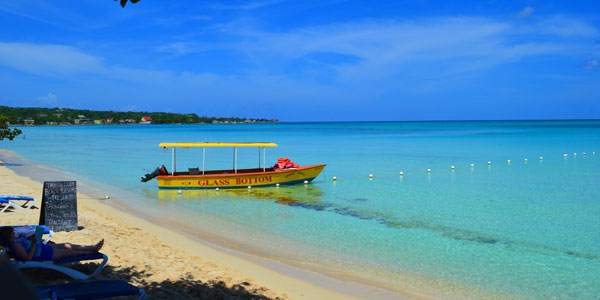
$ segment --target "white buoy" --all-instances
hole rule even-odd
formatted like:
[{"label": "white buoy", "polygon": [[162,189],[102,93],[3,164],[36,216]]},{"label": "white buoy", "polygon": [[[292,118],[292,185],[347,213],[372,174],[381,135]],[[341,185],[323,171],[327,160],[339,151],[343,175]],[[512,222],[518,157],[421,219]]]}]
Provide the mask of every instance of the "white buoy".
[{"label": "white buoy", "polygon": [[568,157],[568,154],[564,153],[566,154],[563,154],[563,157]]},{"label": "white buoy", "polygon": [[217,191],[219,191],[219,188],[214,189]]},{"label": "white buoy", "polygon": [[427,172],[430,173],[431,171],[431,169],[427,169]]},{"label": "white buoy", "polygon": [[585,152],[583,152],[582,155],[584,155],[584,156],[588,154]]},{"label": "white buoy", "polygon": [[472,168],[475,166],[472,162],[470,165],[471,169]]},{"label": "white buoy", "polygon": [[181,194],[183,192],[180,190],[178,190],[178,194]]},{"label": "white buoy", "polygon": [[373,178],[373,174],[369,174],[369,178]]},{"label": "white buoy", "polygon": [[310,182],[306,180],[305,179],[304,184],[308,184]]},{"label": "white buoy", "polygon": [[493,163],[490,161],[488,161],[488,165],[491,165]]},{"label": "white buoy", "polygon": [[455,168],[454,164],[453,166],[452,164],[451,169],[454,170]]},{"label": "white buoy", "polygon": [[541,156],[540,155],[539,160],[543,160],[543,157]]},{"label": "white buoy", "polygon": [[105,199],[110,199],[110,196],[105,196]]},{"label": "white buoy", "polygon": [[510,164],[511,162],[510,158],[508,161],[507,159],[507,163]]},{"label": "white buoy", "polygon": [[276,187],[279,187],[281,185],[278,183],[277,182]]},{"label": "white buoy", "polygon": [[337,178],[336,176],[332,176],[334,177],[332,178],[334,181],[338,179]]},{"label": "white buoy", "polygon": [[250,189],[253,187],[249,186],[246,188]]},{"label": "white buoy", "polygon": [[528,159],[526,158],[525,157],[524,162],[528,162]]},{"label": "white buoy", "polygon": [[400,173],[399,171],[399,175],[402,176],[405,174],[401,171]]},{"label": "white buoy", "polygon": [[578,153],[573,153],[573,156],[576,156],[577,154]]}]

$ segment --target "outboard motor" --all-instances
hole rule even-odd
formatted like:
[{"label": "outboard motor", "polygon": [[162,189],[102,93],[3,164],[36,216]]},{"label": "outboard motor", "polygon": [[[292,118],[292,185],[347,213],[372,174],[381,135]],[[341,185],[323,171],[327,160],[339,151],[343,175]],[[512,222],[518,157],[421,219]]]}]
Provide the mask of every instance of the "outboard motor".
[{"label": "outboard motor", "polygon": [[148,174],[145,174],[145,176],[141,178],[141,182],[146,182],[160,175],[166,175],[169,173],[164,165],[161,166],[157,167],[154,171]]}]

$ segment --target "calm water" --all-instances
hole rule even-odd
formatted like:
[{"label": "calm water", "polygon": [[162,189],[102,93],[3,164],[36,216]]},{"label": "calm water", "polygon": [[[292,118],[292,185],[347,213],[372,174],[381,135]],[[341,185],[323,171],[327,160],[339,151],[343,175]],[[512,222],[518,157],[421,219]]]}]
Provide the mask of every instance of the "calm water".
[{"label": "calm water", "polygon": [[[530,121],[526,122],[426,122],[231,124],[203,125],[30,127],[22,128],[26,139],[2,142],[2,146],[34,162],[62,169],[61,173],[32,171],[28,175],[41,180],[53,180],[77,175],[82,189],[87,185],[100,186],[116,202],[200,236],[212,236],[217,242],[304,266],[353,276],[358,275],[384,283],[411,289],[426,290],[438,295],[458,295],[471,288],[494,296],[533,299],[600,299],[600,154],[592,154],[600,149],[600,121]],[[234,191],[159,191],[155,181],[141,183],[138,178],[163,163],[171,170],[171,154],[158,147],[158,143],[181,141],[266,141],[279,143],[279,148],[267,149],[267,165],[273,165],[278,157],[288,157],[300,165],[328,163],[323,173],[311,185]],[[207,169],[232,168],[232,149],[207,149]],[[178,150],[177,162],[178,168],[201,167],[202,153],[200,149]],[[238,149],[238,167],[258,167],[258,149]],[[15,163],[12,168],[27,174],[27,167]]]}]

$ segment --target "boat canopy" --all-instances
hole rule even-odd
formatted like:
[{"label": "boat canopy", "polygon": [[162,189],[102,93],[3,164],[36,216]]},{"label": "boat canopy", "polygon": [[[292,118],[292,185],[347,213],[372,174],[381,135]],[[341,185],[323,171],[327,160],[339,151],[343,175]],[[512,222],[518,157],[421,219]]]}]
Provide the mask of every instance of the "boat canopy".
[{"label": "boat canopy", "polygon": [[274,143],[262,142],[246,142],[240,143],[218,142],[177,142],[175,143],[160,143],[158,147],[181,147],[185,148],[192,147],[277,147],[278,145]]},{"label": "boat canopy", "polygon": [[266,172],[266,154],[265,147],[277,147],[278,145],[274,143],[262,142],[245,142],[239,143],[217,142],[177,142],[175,143],[160,143],[158,147],[165,147],[163,148],[172,147],[172,176],[175,176],[176,171],[176,148],[179,147],[185,148],[194,147],[199,147],[203,148],[202,163],[202,175],[205,175],[205,165],[206,147],[233,147],[233,168],[236,174],[237,172],[237,147],[258,147],[259,153],[258,151],[259,168],[261,168],[261,149],[262,151],[262,167],[264,172]]}]

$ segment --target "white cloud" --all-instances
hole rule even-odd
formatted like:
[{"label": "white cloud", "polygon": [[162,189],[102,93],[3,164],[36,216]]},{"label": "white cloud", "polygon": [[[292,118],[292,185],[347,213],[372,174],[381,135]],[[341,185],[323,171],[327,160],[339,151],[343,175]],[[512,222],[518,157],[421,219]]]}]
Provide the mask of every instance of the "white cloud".
[{"label": "white cloud", "polygon": [[182,41],[155,48],[160,51],[176,54],[184,54],[217,49],[246,54],[238,58],[245,73],[238,72],[234,75],[220,75],[204,72],[200,68],[194,72],[183,73],[166,70],[154,70],[126,67],[108,63],[103,58],[85,52],[72,46],[23,43],[0,43],[0,64],[26,72],[56,77],[75,76],[86,73],[104,78],[120,79],[129,81],[168,85],[176,82],[182,86],[199,84],[206,87],[227,86],[238,84],[245,87],[255,84],[262,78],[275,78],[274,82],[301,85],[300,81],[311,81],[311,77],[297,78],[286,73],[286,67],[305,58],[309,61],[313,54],[330,54],[334,56],[353,58],[338,64],[318,65],[328,69],[328,78],[339,83],[353,83],[359,80],[393,79],[397,77],[430,78],[475,71],[539,55],[577,56],[586,55],[594,49],[589,40],[596,40],[600,35],[597,29],[580,20],[559,16],[553,16],[524,24],[514,21],[504,21],[482,18],[438,18],[398,21],[394,20],[375,20],[301,28],[284,32],[272,32],[257,30],[251,27],[223,26],[222,33],[227,37],[228,43],[201,43],[195,40]]},{"label": "white cloud", "polygon": [[564,38],[596,38],[600,35],[600,31],[595,27],[580,20],[558,15],[544,18],[543,20],[533,26],[531,34],[554,36]]},{"label": "white cloud", "polygon": [[164,17],[156,19],[156,24],[164,25],[169,26],[176,26],[189,23],[196,22],[200,22],[212,20],[212,17],[207,15],[194,15],[190,16],[182,16]]},{"label": "white cloud", "polygon": [[58,98],[55,94],[51,93],[47,93],[49,94],[45,96],[38,96],[37,99],[38,103],[43,106],[50,106],[58,104]]},{"label": "white cloud", "polygon": [[264,1],[244,1],[239,4],[234,4],[228,3],[229,4],[216,3],[209,6],[213,9],[232,10],[249,10],[256,9],[261,7],[273,5],[282,2],[282,0],[266,0]]},{"label": "white cloud", "polygon": [[196,53],[204,51],[208,48],[203,46],[199,43],[193,42],[174,42],[166,45],[160,46],[155,49],[160,52],[169,53],[177,55],[183,55],[191,53]]},{"label": "white cloud", "polygon": [[4,65],[22,71],[36,74],[49,75],[62,75],[76,73],[96,73],[105,71],[102,63],[102,59],[85,53],[74,47],[61,45],[20,43],[4,43],[0,42],[0,65]]},{"label": "white cloud", "polygon": [[[375,21],[340,24],[307,28],[281,33],[273,33],[257,31],[243,31],[243,49],[259,63],[284,65],[288,62],[318,52],[336,53],[357,57],[354,64],[335,67],[341,77],[357,79],[388,77],[409,72],[416,75],[422,70],[429,73],[436,68],[441,72],[450,72],[488,67],[537,55],[552,55],[571,56],[580,54],[590,47],[587,39],[598,36],[598,30],[580,21],[562,17],[554,17],[539,21],[533,25],[479,18],[464,18],[440,18],[411,21]],[[539,39],[541,34],[551,37]]]},{"label": "white cloud", "polygon": [[121,67],[107,64],[103,58],[88,54],[75,47],[62,45],[21,43],[4,43],[0,42],[0,66],[5,66],[25,72],[35,74],[46,76],[64,78],[69,76],[74,77],[83,74],[89,74],[109,78],[115,78],[129,81],[148,82],[155,82],[173,77],[172,73],[168,71],[160,71]]},{"label": "white cloud", "polygon": [[583,68],[586,70],[593,70],[598,68],[599,66],[600,68],[600,62],[597,60],[593,60],[586,62],[583,66]]},{"label": "white cloud", "polygon": [[518,18],[524,18],[528,17],[532,15],[534,11],[534,8],[529,6],[527,7],[526,7],[517,13],[516,16]]},{"label": "white cloud", "polygon": [[121,107],[120,111],[128,112],[129,111],[134,111],[138,110],[138,107],[135,105],[129,105]]}]

